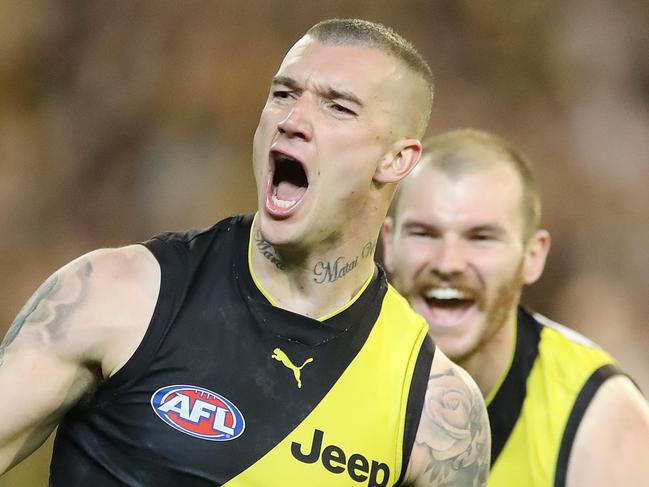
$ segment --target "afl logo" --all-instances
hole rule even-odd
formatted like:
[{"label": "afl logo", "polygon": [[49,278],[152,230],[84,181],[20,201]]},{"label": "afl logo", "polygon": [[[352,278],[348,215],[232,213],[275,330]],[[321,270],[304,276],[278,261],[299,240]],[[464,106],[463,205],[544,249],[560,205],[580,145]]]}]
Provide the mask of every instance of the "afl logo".
[{"label": "afl logo", "polygon": [[245,422],[241,413],[235,405],[223,396],[206,389],[189,385],[171,385],[159,389],[151,396],[151,405],[157,416],[170,426],[186,434],[199,438],[211,441],[228,441],[236,438],[242,434],[245,428]]}]

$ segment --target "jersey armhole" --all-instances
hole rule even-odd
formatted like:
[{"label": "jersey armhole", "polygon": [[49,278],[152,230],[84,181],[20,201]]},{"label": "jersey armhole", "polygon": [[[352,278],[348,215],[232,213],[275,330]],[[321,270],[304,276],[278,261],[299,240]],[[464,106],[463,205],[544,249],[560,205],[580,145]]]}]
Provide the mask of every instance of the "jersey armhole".
[{"label": "jersey armhole", "polygon": [[435,347],[430,336],[426,333],[421,345],[419,353],[414,368],[406,408],[402,452],[401,473],[395,485],[402,485],[408,466],[412,450],[420,422],[423,409],[425,396],[435,351]]},{"label": "jersey armhole", "polygon": [[574,403],[566,424],[561,441],[556,465],[554,487],[565,487],[566,483],[568,466],[573,443],[579,426],[587,409],[596,393],[604,382],[611,377],[624,374],[619,368],[612,364],[606,364],[595,370],[587,380],[578,395]]},{"label": "jersey armhole", "polygon": [[95,394],[96,400],[95,405],[100,407],[106,404],[114,395],[115,391],[126,384],[134,382],[144,372],[160,346],[172,322],[177,309],[178,295],[176,286],[172,284],[183,278],[178,269],[176,252],[169,252],[169,243],[159,238],[154,238],[141,244],[150,251],[160,266],[160,287],[154,309],[146,331],[142,339],[131,356],[120,369],[100,384]]}]

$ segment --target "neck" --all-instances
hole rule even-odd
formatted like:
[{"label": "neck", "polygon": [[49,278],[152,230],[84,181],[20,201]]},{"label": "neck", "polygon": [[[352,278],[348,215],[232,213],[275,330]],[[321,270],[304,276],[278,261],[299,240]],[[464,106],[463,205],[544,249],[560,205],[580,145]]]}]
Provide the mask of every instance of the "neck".
[{"label": "neck", "polygon": [[277,248],[265,240],[256,222],[252,232],[250,254],[251,269],[258,283],[273,303],[280,307],[309,317],[318,318],[334,312],[344,306],[361,290],[375,270],[374,253],[377,235],[361,235],[357,234],[346,240],[340,239],[334,244],[327,245],[325,249]]},{"label": "neck", "polygon": [[465,358],[456,362],[472,376],[485,398],[494,392],[494,388],[499,385],[507,372],[511,362],[515,347],[517,315],[517,310],[514,308],[503,325],[486,341],[479,345],[476,350]]}]

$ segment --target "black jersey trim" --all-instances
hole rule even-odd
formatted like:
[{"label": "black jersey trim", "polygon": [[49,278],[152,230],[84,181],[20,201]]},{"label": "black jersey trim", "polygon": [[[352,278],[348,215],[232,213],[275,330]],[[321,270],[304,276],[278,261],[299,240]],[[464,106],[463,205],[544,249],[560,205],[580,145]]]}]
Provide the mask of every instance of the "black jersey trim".
[{"label": "black jersey trim", "polygon": [[516,345],[514,357],[508,373],[495,396],[487,408],[489,417],[492,439],[491,467],[493,468],[516,424],[520,415],[527,392],[527,379],[539,354],[538,346],[540,341],[541,325],[533,319],[531,315],[523,309],[519,308],[517,318],[517,332]]},{"label": "black jersey trim", "polygon": [[426,391],[434,354],[436,349],[428,333],[422,342],[420,349],[414,368],[406,409],[402,453],[401,473],[398,480],[394,485],[401,485],[405,475],[416,436],[423,409],[425,396]]},{"label": "black jersey trim", "polygon": [[595,370],[587,380],[578,395],[574,403],[565,427],[560,446],[555,473],[554,487],[565,487],[567,477],[567,473],[572,447],[577,431],[585,413],[594,396],[604,382],[608,379],[616,375],[623,374],[614,364],[606,364]]}]

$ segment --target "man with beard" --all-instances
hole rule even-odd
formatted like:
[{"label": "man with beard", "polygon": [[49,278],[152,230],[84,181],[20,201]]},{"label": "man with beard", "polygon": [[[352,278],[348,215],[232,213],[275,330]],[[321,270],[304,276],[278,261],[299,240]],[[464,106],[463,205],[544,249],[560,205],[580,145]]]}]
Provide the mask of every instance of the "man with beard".
[{"label": "man with beard", "polygon": [[421,163],[401,184],[383,229],[384,261],[395,286],[428,321],[429,330],[437,346],[473,376],[487,401],[492,433],[492,458],[489,485],[493,487],[530,486],[540,487],[647,486],[649,482],[649,408],[631,380],[620,373],[614,360],[590,341],[568,329],[519,306],[522,286],[535,282],[542,273],[551,241],[548,232],[539,228],[540,201],[536,182],[527,161],[506,142],[488,133],[467,129],[435,136],[425,143]]},{"label": "man with beard", "polygon": [[389,28],[361,20],[331,20],[317,24],[289,50],[274,78],[254,136],[253,166],[258,192],[258,213],[225,219],[207,230],[164,234],[140,245],[91,252],[54,273],[28,302],[0,346],[0,473],[27,456],[59,423],[51,470],[51,486],[320,486],[357,485],[484,486],[488,471],[490,440],[484,400],[472,379],[433,347],[426,324],[390,286],[373,261],[375,243],[397,184],[417,164],[432,102],[432,74],[415,48]]}]

